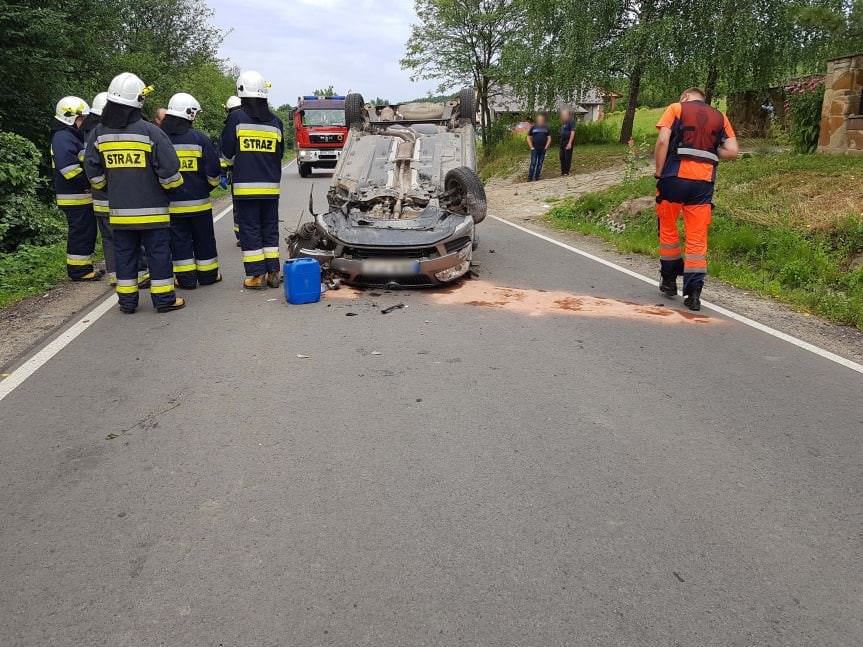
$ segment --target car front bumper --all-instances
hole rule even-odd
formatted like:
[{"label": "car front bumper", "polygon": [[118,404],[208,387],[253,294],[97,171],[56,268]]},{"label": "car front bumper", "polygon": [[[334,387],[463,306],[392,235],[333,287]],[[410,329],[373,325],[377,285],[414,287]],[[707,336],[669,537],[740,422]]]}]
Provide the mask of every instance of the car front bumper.
[{"label": "car front bumper", "polygon": [[[383,286],[422,287],[437,286],[457,280],[469,271],[472,255],[473,235],[441,242],[434,246],[435,253],[429,248],[417,249],[378,246],[365,248],[353,246],[337,245],[334,251],[315,249],[300,249],[298,255],[317,259],[325,270],[331,270],[346,283],[369,286]],[[379,268],[388,264],[393,264],[393,270],[382,272]],[[410,264],[410,271],[400,272],[397,267]]]}]

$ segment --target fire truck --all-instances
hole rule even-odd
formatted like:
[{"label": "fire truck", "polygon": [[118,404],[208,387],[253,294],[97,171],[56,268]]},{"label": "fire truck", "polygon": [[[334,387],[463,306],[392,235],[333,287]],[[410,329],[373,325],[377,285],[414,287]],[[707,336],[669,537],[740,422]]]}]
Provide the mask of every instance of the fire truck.
[{"label": "fire truck", "polygon": [[323,168],[335,168],[349,130],[345,123],[345,96],[319,96],[311,95],[299,97],[294,115],[295,137],[298,169],[301,177],[309,177],[314,167]]}]

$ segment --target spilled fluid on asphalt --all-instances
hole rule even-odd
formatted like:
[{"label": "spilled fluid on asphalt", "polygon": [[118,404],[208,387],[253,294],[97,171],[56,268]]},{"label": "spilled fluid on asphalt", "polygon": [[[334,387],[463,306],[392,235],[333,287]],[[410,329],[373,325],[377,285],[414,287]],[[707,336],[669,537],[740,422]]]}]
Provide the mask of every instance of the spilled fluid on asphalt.
[{"label": "spilled fluid on asphalt", "polygon": [[[421,300],[441,305],[460,305],[507,312],[533,317],[554,315],[600,317],[648,321],[669,324],[710,324],[718,321],[704,315],[662,305],[644,304],[624,300],[584,295],[579,295],[568,292],[518,288],[497,285],[483,280],[469,280],[446,288],[417,291],[412,293]],[[339,290],[326,292],[326,299],[352,299],[361,298],[369,294],[354,288],[344,287]]]}]

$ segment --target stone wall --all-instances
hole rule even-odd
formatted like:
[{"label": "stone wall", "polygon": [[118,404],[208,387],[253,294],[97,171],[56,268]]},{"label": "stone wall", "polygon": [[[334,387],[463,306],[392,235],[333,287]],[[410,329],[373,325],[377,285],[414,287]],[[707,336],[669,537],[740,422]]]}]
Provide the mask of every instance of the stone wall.
[{"label": "stone wall", "polygon": [[752,90],[732,93],[727,96],[727,115],[739,137],[747,137],[764,138],[772,135],[772,121],[769,114],[762,106],[768,104],[772,105],[774,109],[774,118],[781,124],[785,124],[786,119],[785,108],[785,94],[782,86],[763,90]]},{"label": "stone wall", "polygon": [[835,59],[828,62],[818,151],[825,153],[863,155],[863,106],[861,106],[861,95],[863,95],[863,53]]}]

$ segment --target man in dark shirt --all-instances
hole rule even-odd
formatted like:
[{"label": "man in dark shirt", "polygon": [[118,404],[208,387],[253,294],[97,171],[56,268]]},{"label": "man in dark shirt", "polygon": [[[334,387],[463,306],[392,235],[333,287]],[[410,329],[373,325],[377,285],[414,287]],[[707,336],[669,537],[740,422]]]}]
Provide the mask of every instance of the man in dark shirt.
[{"label": "man in dark shirt", "polygon": [[571,114],[567,109],[560,112],[561,121],[560,136],[559,142],[560,148],[559,152],[561,171],[561,175],[566,176],[570,174],[575,136],[576,129],[574,121]]},{"label": "man in dark shirt", "polygon": [[535,123],[528,132],[528,143],[531,150],[531,155],[529,171],[529,181],[537,181],[540,177],[546,152],[551,144],[551,138],[544,114],[538,114]]}]

